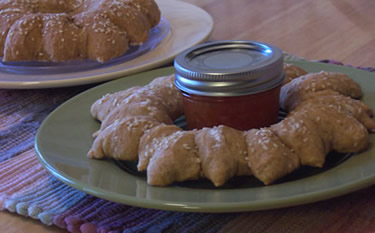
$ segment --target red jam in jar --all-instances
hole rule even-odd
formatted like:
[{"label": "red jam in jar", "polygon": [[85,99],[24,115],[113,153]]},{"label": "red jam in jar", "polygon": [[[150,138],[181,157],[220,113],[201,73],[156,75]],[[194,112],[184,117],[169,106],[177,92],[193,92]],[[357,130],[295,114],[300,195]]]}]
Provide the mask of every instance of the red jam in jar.
[{"label": "red jam in jar", "polygon": [[178,55],[174,62],[176,73],[175,85],[183,94],[184,110],[188,129],[197,129],[219,125],[224,125],[241,130],[247,130],[253,128],[259,128],[268,126],[276,122],[278,117],[280,88],[284,79],[283,66],[283,58],[281,50],[272,45],[251,41],[217,41],[196,46]]}]

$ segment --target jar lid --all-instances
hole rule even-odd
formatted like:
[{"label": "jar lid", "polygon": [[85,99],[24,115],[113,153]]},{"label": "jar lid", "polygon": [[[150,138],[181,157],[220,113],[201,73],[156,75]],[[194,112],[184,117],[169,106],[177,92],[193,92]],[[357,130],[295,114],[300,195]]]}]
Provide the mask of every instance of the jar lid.
[{"label": "jar lid", "polygon": [[254,41],[220,41],[205,43],[191,48],[177,55],[174,61],[174,65],[176,72],[176,76],[175,83],[178,89],[187,93],[192,94],[208,96],[237,96],[257,93],[271,89],[281,84],[284,80],[283,63],[283,56],[281,50],[273,45],[263,43]]}]

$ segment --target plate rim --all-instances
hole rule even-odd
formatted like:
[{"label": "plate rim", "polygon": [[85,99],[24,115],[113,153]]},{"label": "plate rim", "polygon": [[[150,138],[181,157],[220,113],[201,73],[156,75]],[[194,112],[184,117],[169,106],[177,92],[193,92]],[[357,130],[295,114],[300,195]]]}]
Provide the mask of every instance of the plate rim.
[{"label": "plate rim", "polygon": [[[234,212],[253,211],[288,207],[320,201],[343,195],[369,186],[375,183],[375,172],[358,180],[347,183],[333,189],[329,188],[315,192],[305,193],[290,197],[266,200],[255,202],[251,202],[252,204],[248,205],[249,201],[243,202],[213,202],[207,203],[189,202],[177,202],[171,201],[139,199],[138,197],[124,195],[106,191],[112,195],[109,199],[108,194],[104,194],[102,189],[95,187],[88,188],[80,181],[75,180],[64,172],[60,171],[48,163],[43,156],[38,145],[38,141],[41,133],[48,119],[71,101],[74,101],[81,96],[91,92],[95,92],[104,88],[108,85],[111,86],[115,82],[119,82],[122,80],[115,80],[90,89],[72,98],[65,102],[48,115],[41,125],[35,138],[35,149],[39,160],[46,169],[55,177],[67,185],[91,195],[96,196],[111,201],[134,206],[145,208],[173,211],[194,212],[215,213]],[[162,72],[173,71],[173,67],[167,67],[145,72],[136,75],[146,75],[161,71]],[[290,61],[286,61],[297,64],[309,63],[314,64],[319,64],[319,66],[335,66],[334,65],[303,61]],[[337,66],[343,70],[347,69],[354,70],[359,73],[364,72],[368,75],[368,72],[348,67]],[[108,161],[102,161],[100,162],[111,163]],[[227,192],[225,189],[220,191]],[[284,185],[278,184],[273,186]]]},{"label": "plate rim", "polygon": [[[141,72],[153,69],[172,62],[174,58],[177,54],[190,47],[205,41],[211,34],[215,25],[212,16],[203,9],[193,4],[184,1],[168,0],[156,0],[162,13],[162,16],[170,23],[170,31],[162,41],[152,50],[132,60],[118,64],[113,66],[74,72],[65,74],[46,74],[30,75],[30,77],[35,76],[40,76],[48,78],[48,76],[65,76],[73,75],[78,76],[65,79],[64,78],[48,80],[26,80],[8,81],[12,76],[21,77],[24,75],[8,74],[0,72],[0,88],[7,89],[37,89],[44,88],[69,87],[102,82],[119,78]],[[188,7],[192,10],[208,23],[209,27],[201,27],[200,30],[199,38],[195,38],[187,45],[181,44],[178,49],[163,51],[159,51],[156,49],[162,49],[161,46],[171,46],[171,44],[181,38],[182,35],[178,35],[176,32],[179,25],[167,18],[171,17],[170,8],[178,9],[182,7]],[[119,67],[119,65],[134,61],[135,59],[138,64],[129,67]],[[145,58],[143,58],[152,52],[153,56]],[[7,75],[8,78],[2,80],[1,77]],[[168,9],[166,13],[163,14],[163,10]],[[110,69],[116,67],[116,69],[111,71]],[[188,24],[191,27],[196,25]],[[164,56],[161,58],[160,53]],[[95,74],[89,74],[93,72]]]}]

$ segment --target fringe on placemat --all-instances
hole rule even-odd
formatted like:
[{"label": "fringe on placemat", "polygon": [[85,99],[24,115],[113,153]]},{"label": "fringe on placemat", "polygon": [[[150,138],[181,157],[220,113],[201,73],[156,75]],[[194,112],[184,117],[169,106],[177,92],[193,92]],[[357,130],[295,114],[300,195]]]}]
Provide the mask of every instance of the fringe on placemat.
[{"label": "fringe on placemat", "polygon": [[[109,232],[161,232],[168,229],[172,231],[183,228],[192,232],[208,232],[215,229],[217,230],[229,220],[235,217],[235,214],[217,215],[198,213],[195,214],[174,212],[141,208],[115,203],[91,196],[70,187],[59,181],[48,173],[39,162],[35,155],[33,150],[29,150],[0,164],[0,169],[3,173],[0,177],[0,209],[9,211],[17,214],[36,219],[47,225],[53,224],[70,232],[81,232],[85,233],[98,232],[104,233]],[[210,223],[216,223],[213,227]]]}]

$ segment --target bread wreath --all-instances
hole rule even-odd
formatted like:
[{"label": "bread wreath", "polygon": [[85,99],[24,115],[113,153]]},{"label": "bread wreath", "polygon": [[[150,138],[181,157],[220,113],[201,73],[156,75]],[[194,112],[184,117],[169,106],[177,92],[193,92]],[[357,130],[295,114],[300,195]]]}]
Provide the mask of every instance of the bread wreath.
[{"label": "bread wreath", "polygon": [[211,180],[215,186],[220,186],[233,176],[253,175],[267,185],[288,174],[301,166],[323,167],[327,153],[333,150],[343,153],[364,151],[369,147],[369,131],[375,131],[375,122],[371,119],[373,112],[369,107],[358,99],[363,95],[360,86],[344,74],[331,72],[307,73],[301,76],[301,68],[286,64],[285,69],[289,80],[281,88],[280,106],[289,113],[283,120],[269,127],[241,131],[222,125],[211,128],[186,131],[173,124],[174,120],[183,114],[182,96],[174,85],[174,75],[156,78],[150,83],[142,87],[136,87],[103,96],[92,105],[91,110],[92,116],[102,122],[101,127],[96,134],[92,147],[88,153],[88,157],[98,159],[110,157],[120,160],[138,160],[138,171],[147,171],[147,181],[150,185],[165,186],[174,182],[204,178]]},{"label": "bread wreath", "polygon": [[146,41],[150,29],[158,24],[160,20],[160,11],[154,0],[27,0],[0,0],[0,56],[3,61],[62,61],[82,59],[86,58],[103,62],[119,56],[125,53],[130,45],[138,45]]}]

